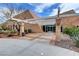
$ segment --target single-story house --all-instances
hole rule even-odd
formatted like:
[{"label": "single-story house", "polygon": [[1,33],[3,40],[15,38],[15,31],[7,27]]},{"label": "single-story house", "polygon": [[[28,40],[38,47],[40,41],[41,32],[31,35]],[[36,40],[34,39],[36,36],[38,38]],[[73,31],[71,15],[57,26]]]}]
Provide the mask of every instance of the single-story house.
[{"label": "single-story house", "polygon": [[[14,18],[18,20],[23,20],[26,21],[27,20],[30,21],[30,22],[27,23],[24,23],[24,30],[27,30],[28,31],[30,28],[31,32],[40,33],[40,32],[48,32],[48,31],[54,31],[55,30],[55,27],[54,26],[56,24],[56,16],[43,17],[43,18],[38,17],[34,12],[32,12],[31,10],[27,10],[19,14],[18,14],[13,17]],[[69,27],[69,26],[79,26],[79,20],[78,19],[79,19],[79,14],[77,14],[74,10],[69,10],[69,11],[64,12],[60,14],[60,18],[63,19],[61,20],[61,24],[63,27]],[[9,26],[12,25],[12,23],[11,24],[7,24],[7,26]],[[19,28],[20,23],[17,27]],[[31,20],[31,21],[30,20]],[[16,24],[17,25],[17,24]]]}]

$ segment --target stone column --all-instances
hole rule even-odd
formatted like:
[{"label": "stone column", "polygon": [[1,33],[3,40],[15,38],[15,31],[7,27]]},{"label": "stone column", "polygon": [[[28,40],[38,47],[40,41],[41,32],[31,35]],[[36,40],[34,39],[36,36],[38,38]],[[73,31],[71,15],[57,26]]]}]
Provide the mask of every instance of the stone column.
[{"label": "stone column", "polygon": [[21,22],[20,25],[20,36],[24,36],[25,32],[24,34],[24,22]]},{"label": "stone column", "polygon": [[[61,18],[59,17],[60,11],[60,6],[58,9],[58,13],[56,21],[56,28],[55,32],[56,32],[54,36],[55,37],[51,37],[54,38],[49,42],[52,43],[53,41],[55,44],[58,43],[61,39]],[[54,41],[55,41],[56,42],[54,42]]]},{"label": "stone column", "polygon": [[54,40],[59,41],[60,41],[61,37],[61,20],[62,19],[58,18],[56,20],[56,39]]}]

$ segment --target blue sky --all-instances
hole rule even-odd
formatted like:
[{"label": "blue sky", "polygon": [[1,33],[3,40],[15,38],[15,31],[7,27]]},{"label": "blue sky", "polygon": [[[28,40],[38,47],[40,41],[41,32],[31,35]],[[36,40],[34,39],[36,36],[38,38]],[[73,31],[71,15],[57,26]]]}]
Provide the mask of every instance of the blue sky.
[{"label": "blue sky", "polygon": [[[27,10],[27,9],[31,10],[36,13],[39,17],[42,17],[53,16],[57,14],[57,8],[60,7],[61,9],[61,13],[69,10],[74,9],[78,14],[79,12],[79,4],[77,3],[8,3],[10,4],[6,3],[0,3],[0,9],[5,8],[11,8],[11,10],[13,6],[16,10],[18,7],[19,11],[21,9]],[[3,21],[5,21],[4,19]],[[7,6],[7,4],[8,4],[8,5]],[[2,15],[1,14],[1,16],[2,16]],[[1,19],[1,18],[0,17],[0,19]]]},{"label": "blue sky", "polygon": [[27,9],[31,10],[36,13],[39,17],[48,16],[49,16],[52,11],[53,13],[53,9],[57,9],[61,4],[60,3],[48,4],[35,3],[18,3],[14,4],[16,3],[12,4],[9,3],[7,7],[7,5],[8,4],[0,4],[0,7],[3,8],[8,7],[6,8],[13,8],[11,7],[19,8],[19,10],[22,9],[27,10]]},{"label": "blue sky", "polygon": [[75,9],[79,9],[79,4],[77,3],[9,3],[7,7],[7,3],[1,3],[0,6],[2,8],[8,7],[9,8],[15,7],[16,8],[27,10],[27,9],[31,10],[36,13],[39,17],[48,16],[52,16],[56,14],[57,12],[57,8],[60,7],[61,8],[61,12],[63,12],[67,10],[73,9],[77,11],[79,11]]}]

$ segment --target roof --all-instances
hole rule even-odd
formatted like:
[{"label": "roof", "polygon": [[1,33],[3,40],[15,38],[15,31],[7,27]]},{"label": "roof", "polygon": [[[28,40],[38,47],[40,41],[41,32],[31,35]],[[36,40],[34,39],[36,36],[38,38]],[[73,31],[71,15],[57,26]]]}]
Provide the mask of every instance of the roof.
[{"label": "roof", "polygon": [[[31,19],[38,20],[36,19],[40,20],[45,19],[43,20],[50,19],[56,19],[56,16],[43,17],[39,18],[35,13],[30,10],[27,10],[19,14],[12,18],[14,18],[23,20],[27,19]],[[79,16],[79,14],[77,14],[74,10],[70,10],[65,12],[64,12],[60,14],[60,18],[61,17],[74,16]]]},{"label": "roof", "polygon": [[[26,10],[28,11],[25,11],[15,16],[15,17],[18,21],[18,18],[23,20],[28,19],[30,19],[30,22],[34,23],[45,24],[55,24],[56,22],[55,21],[57,16],[44,17],[40,18],[38,18],[35,14],[34,16],[34,12],[33,14],[30,10]],[[74,10],[71,10],[67,11],[61,14],[60,17],[62,17],[63,18],[63,17],[71,19],[70,18],[73,18],[75,20],[73,17],[77,16],[75,17],[77,18],[78,17],[79,19],[78,15],[79,17],[79,14],[75,13],[75,11]],[[22,17],[22,18],[21,19],[21,17]],[[35,18],[36,18],[36,19],[35,20]],[[64,20],[65,19],[63,19],[63,20]],[[68,21],[68,20],[67,19],[67,21]],[[70,19],[70,21],[71,21],[71,20]],[[76,23],[76,22],[75,21],[75,23]]]},{"label": "roof", "polygon": [[[60,17],[64,17],[73,16],[79,16],[79,13],[77,13],[73,10],[69,10],[67,11],[66,11],[62,13],[60,13]],[[57,15],[54,16],[42,17],[38,19],[45,19],[43,20],[50,19],[56,19],[57,17]]]},{"label": "roof", "polygon": [[73,14],[77,13],[72,9],[73,10],[69,10],[62,13],[60,15],[72,14]]},{"label": "roof", "polygon": [[30,19],[34,19],[39,17],[35,14],[35,13],[30,10],[27,10],[13,17],[14,18],[23,20]]}]

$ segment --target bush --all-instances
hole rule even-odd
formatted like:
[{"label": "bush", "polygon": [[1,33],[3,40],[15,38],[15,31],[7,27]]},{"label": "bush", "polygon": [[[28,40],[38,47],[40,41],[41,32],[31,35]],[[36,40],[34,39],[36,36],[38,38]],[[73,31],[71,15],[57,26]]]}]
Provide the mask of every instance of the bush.
[{"label": "bush", "polygon": [[0,34],[2,34],[9,35],[10,33],[10,31],[6,30],[0,30]]},{"label": "bush", "polygon": [[7,29],[6,25],[3,24],[1,27],[2,27],[2,30],[6,30]]},{"label": "bush", "polygon": [[11,34],[12,33],[16,33],[18,31],[11,29],[13,30],[9,30]]},{"label": "bush", "polygon": [[30,29],[28,29],[28,33],[32,33],[32,30]]},{"label": "bush", "polygon": [[69,28],[65,28],[63,32],[66,34],[70,35],[71,36],[78,35],[79,33],[79,28],[77,27],[73,27]]},{"label": "bush", "polygon": [[17,32],[16,30],[9,28],[4,24],[0,26],[0,34],[3,34],[8,36],[14,34],[18,33]]},{"label": "bush", "polygon": [[6,28],[6,30],[2,29],[0,30],[0,34],[4,34],[8,36],[12,34],[16,33],[18,32],[13,29],[12,30],[10,29],[7,30]]},{"label": "bush", "polygon": [[28,29],[24,30],[25,34],[28,34],[28,30],[26,30]]},{"label": "bush", "polygon": [[64,29],[64,33],[69,35],[71,38],[71,40],[72,38],[75,43],[78,48],[79,46],[79,28],[77,27],[73,27],[69,28],[66,28]]}]

